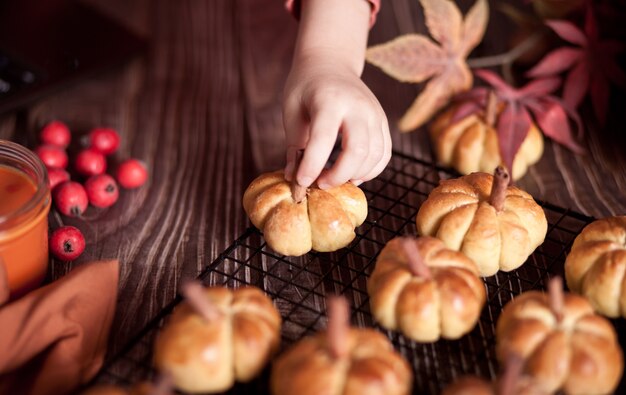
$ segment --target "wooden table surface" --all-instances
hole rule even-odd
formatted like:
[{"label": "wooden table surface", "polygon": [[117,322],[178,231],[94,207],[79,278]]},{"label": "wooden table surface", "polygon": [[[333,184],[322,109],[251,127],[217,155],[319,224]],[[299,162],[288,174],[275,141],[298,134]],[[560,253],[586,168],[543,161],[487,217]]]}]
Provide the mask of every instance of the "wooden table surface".
[{"label": "wooden table surface", "polygon": [[[122,192],[119,202],[111,209],[100,211],[91,207],[83,220],[52,215],[52,226],[71,223],[84,231],[88,244],[85,254],[73,264],[53,262],[52,277],[60,277],[74,266],[94,259],[117,258],[122,263],[118,309],[111,336],[111,352],[118,349],[168,302],[174,298],[179,282],[193,277],[249,226],[240,202],[245,187],[258,173],[282,167],[284,151],[280,99],[291,58],[297,24],[284,10],[280,0],[185,0],[175,1],[123,0],[91,1],[151,41],[144,57],[39,101],[22,110],[0,116],[0,138],[14,140],[34,148],[41,125],[52,119],[65,120],[77,134],[103,124],[117,129],[124,139],[116,158],[137,157],[146,162],[151,174],[150,183],[139,190]],[[588,133],[589,156],[576,156],[560,146],[547,141],[544,156],[518,184],[537,198],[596,217],[626,213],[626,163],[623,159],[626,135],[615,126],[605,133]],[[419,91],[419,86],[398,83],[368,65],[363,77],[384,106],[390,120],[395,150],[432,161],[431,147],[424,131],[401,135],[394,125]],[[377,23],[370,33],[370,44],[384,42],[404,32],[425,32],[417,0],[385,0]],[[506,50],[505,40],[501,39],[510,23],[495,11],[485,41],[472,56],[492,54]],[[612,105],[612,122],[618,125],[624,117],[623,102]]]}]

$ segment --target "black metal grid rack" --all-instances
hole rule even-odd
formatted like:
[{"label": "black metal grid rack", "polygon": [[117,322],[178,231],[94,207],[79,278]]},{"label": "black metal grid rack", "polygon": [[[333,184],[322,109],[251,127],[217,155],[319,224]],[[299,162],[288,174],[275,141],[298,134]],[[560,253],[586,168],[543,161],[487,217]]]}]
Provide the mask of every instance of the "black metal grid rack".
[{"label": "black metal grid rack", "polygon": [[[282,349],[325,326],[325,294],[334,293],[344,294],[352,304],[352,324],[359,326],[376,326],[370,314],[365,282],[373,269],[376,257],[387,241],[398,235],[416,233],[415,216],[421,204],[440,180],[456,176],[445,169],[395,152],[386,170],[376,179],[361,186],[368,198],[369,212],[366,222],[357,230],[357,237],[348,247],[333,253],[311,253],[299,258],[280,256],[267,247],[261,234],[251,227],[202,272],[198,279],[208,285],[222,285],[233,287],[253,285],[261,288],[273,299],[283,318]],[[555,274],[562,275],[564,258],[575,237],[592,218],[542,202],[549,224],[546,240],[520,269],[507,273],[501,273],[484,279],[487,295],[487,302],[481,314],[479,323],[471,333],[456,341],[441,341],[431,344],[418,344],[397,333],[378,328],[388,335],[396,348],[412,365],[415,373],[414,394],[435,394],[459,375],[474,374],[484,377],[494,377],[498,371],[494,348],[495,324],[503,306],[516,295],[531,289],[544,289],[548,279]],[[167,317],[181,299],[175,299],[117,356],[106,365],[96,381],[129,384],[152,376],[151,353],[154,337]],[[267,394],[268,369],[260,377],[247,385],[237,384],[228,394]],[[620,320],[616,324],[619,332],[626,333]],[[621,338],[622,346],[626,340]]]}]

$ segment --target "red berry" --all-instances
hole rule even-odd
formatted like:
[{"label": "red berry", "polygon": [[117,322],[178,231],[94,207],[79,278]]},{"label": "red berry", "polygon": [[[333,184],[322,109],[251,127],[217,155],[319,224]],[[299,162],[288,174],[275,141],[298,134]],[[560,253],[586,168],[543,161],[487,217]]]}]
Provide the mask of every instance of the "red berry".
[{"label": "red berry", "polygon": [[66,168],[68,163],[68,158],[66,152],[61,148],[55,146],[49,145],[41,145],[35,149],[35,152],[43,162],[47,168]]},{"label": "red berry", "polygon": [[54,197],[55,204],[59,212],[67,216],[80,216],[86,209],[88,205],[88,199],[87,194],[83,186],[77,182],[67,181],[55,187]]},{"label": "red berry", "polygon": [[71,135],[68,127],[63,123],[59,121],[53,121],[45,125],[40,134],[40,139],[43,144],[47,144],[63,148],[67,147],[69,144],[71,139]]},{"label": "red berry", "polygon": [[109,128],[96,128],[91,131],[89,135],[90,141],[90,148],[94,149],[105,155],[113,154],[118,148],[120,143],[120,137],[118,133],[113,129]]},{"label": "red berry", "polygon": [[118,200],[119,192],[116,181],[109,174],[102,174],[101,175],[91,176],[85,183],[85,189],[88,197],[89,203],[96,207],[103,208],[110,207]]},{"label": "red berry", "polygon": [[62,169],[50,168],[52,169],[48,169],[48,175],[50,190],[52,190],[58,185],[63,182],[70,180],[70,176],[68,172]]},{"label": "red berry", "polygon": [[101,153],[93,149],[86,149],[79,152],[75,159],[74,165],[77,172],[83,175],[87,176],[98,175],[104,173],[106,169],[107,165],[105,156]]},{"label": "red berry", "polygon": [[134,159],[129,159],[122,163],[117,170],[117,179],[120,185],[125,188],[130,189],[139,187],[146,182],[148,175],[146,167],[141,161]]},{"label": "red berry", "polygon": [[51,253],[57,258],[66,261],[70,261],[79,257],[85,249],[85,240],[83,235],[80,230],[72,226],[64,226],[55,230],[51,235],[49,244]]}]

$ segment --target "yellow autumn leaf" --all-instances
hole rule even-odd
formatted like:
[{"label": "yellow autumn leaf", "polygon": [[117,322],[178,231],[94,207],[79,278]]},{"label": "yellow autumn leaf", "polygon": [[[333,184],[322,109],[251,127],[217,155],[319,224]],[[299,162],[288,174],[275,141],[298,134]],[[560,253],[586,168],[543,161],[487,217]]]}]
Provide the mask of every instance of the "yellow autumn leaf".
[{"label": "yellow autumn leaf", "polygon": [[482,40],[488,20],[488,7],[487,0],[477,0],[464,19],[456,4],[450,0],[420,0],[424,12],[426,25],[433,39],[417,34],[403,35],[389,42],[368,48],[366,55],[367,61],[378,67],[386,73],[399,81],[417,83],[431,79],[399,122],[400,130],[406,132],[417,128],[426,122],[440,109],[447,104],[452,96],[460,92],[468,90],[473,84],[473,77],[466,63],[466,58],[474,47]]}]

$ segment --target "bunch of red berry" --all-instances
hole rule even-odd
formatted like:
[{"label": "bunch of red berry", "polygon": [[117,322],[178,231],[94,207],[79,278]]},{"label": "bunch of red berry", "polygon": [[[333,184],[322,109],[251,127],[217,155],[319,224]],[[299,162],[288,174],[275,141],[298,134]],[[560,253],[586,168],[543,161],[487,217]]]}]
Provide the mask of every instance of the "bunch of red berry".
[{"label": "bunch of red berry", "polygon": [[[81,216],[87,208],[88,204],[100,208],[110,207],[118,200],[119,194],[118,184],[127,189],[137,188],[146,182],[148,175],[146,167],[140,160],[128,159],[118,166],[115,179],[110,175],[105,173],[107,166],[106,156],[113,154],[119,148],[120,136],[113,128],[95,128],[86,137],[84,147],[75,157],[73,163],[76,173],[86,178],[84,184],[72,181],[70,175],[66,170],[69,161],[66,150],[71,140],[71,134],[68,127],[60,121],[52,121],[43,128],[40,134],[41,145],[34,150],[48,169],[49,182],[56,208],[63,215],[75,217]],[[84,238],[78,229],[67,226],[57,229],[51,236],[50,247],[53,254],[58,258],[65,260],[76,259],[84,249]]]}]

